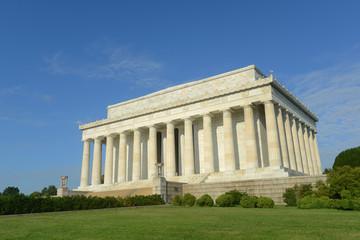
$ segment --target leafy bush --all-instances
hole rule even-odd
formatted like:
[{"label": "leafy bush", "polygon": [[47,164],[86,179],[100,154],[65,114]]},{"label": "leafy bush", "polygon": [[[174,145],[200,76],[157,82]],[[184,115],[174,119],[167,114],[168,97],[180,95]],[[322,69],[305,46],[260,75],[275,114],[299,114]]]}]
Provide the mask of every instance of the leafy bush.
[{"label": "leafy bush", "polygon": [[306,196],[309,196],[315,193],[312,189],[312,185],[310,184],[301,184],[300,186],[296,185],[292,188],[287,188],[283,194],[283,199],[287,206],[296,206],[297,201],[302,198]]},{"label": "leafy bush", "polygon": [[296,196],[296,192],[295,187],[291,188],[287,188],[283,194],[283,200],[287,205],[288,206],[296,206],[297,201]]},{"label": "leafy bush", "polygon": [[330,205],[330,200],[328,197],[324,196],[319,198],[320,197],[316,197],[316,195],[312,195],[310,196],[306,196],[298,201],[297,203],[297,207],[299,208],[306,209],[313,209],[328,208]]},{"label": "leafy bush", "polygon": [[245,208],[256,208],[258,203],[258,199],[260,199],[256,196],[244,196],[240,202],[240,205]]},{"label": "leafy bush", "polygon": [[180,197],[177,193],[173,198],[172,200],[172,204],[175,206],[181,206],[182,204],[182,200],[181,195]]},{"label": "leafy bush", "polygon": [[275,204],[273,200],[274,199],[272,199],[268,197],[260,197],[258,200],[257,207],[260,208],[274,208]]},{"label": "leafy bush", "polygon": [[342,200],[343,199],[351,199],[352,197],[351,192],[347,190],[342,190],[340,194]]},{"label": "leafy bush", "polygon": [[198,199],[197,198],[196,205],[198,206],[202,206],[200,207],[206,206],[210,207],[213,206],[214,202],[210,195],[206,194],[205,194],[202,196]]},{"label": "leafy bush", "polygon": [[191,207],[195,204],[196,200],[196,197],[193,195],[189,193],[186,193],[183,197],[182,201],[182,205],[184,206]]},{"label": "leafy bush", "polygon": [[224,194],[229,194],[233,196],[233,203],[231,204],[236,205],[240,204],[240,202],[243,196],[247,196],[249,195],[245,192],[240,192],[235,189],[234,190],[227,192]]},{"label": "leafy bush", "polygon": [[219,196],[216,200],[216,205],[222,207],[231,207],[233,204],[234,200],[232,195],[228,194],[223,194]]},{"label": "leafy bush", "polygon": [[321,180],[318,180],[315,184],[315,189],[317,189],[313,192],[319,197],[324,196],[329,196],[329,187],[326,183]]},{"label": "leafy bush", "polygon": [[360,167],[351,168],[350,166],[345,166],[343,167],[338,167],[334,170],[330,170],[328,174],[327,182],[329,185],[329,197],[335,199],[340,199],[341,197],[341,191],[346,190],[350,191],[351,196],[358,197],[360,197]]},{"label": "leafy bush", "polygon": [[348,199],[343,199],[339,201],[341,202],[340,203],[341,209],[346,210],[353,210],[355,209],[355,205],[353,201]]}]

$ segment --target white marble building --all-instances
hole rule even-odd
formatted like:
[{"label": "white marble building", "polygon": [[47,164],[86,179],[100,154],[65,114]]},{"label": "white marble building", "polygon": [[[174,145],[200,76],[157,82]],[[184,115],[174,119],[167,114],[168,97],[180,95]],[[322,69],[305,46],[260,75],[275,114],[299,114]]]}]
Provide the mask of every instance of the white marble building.
[{"label": "white marble building", "polygon": [[[80,187],[77,190],[88,191],[109,190],[111,186],[125,185],[129,182],[150,182],[157,173],[156,163],[163,163],[163,176],[169,181],[189,183],[226,181],[321,174],[321,166],[316,134],[316,124],[318,117],[313,113],[272,76],[268,77],[253,65],[247,67],[201,80],[172,87],[135,99],[109,106],[107,119],[81,125],[82,137],[84,144]],[[101,174],[104,174],[104,184],[101,184]]]}]

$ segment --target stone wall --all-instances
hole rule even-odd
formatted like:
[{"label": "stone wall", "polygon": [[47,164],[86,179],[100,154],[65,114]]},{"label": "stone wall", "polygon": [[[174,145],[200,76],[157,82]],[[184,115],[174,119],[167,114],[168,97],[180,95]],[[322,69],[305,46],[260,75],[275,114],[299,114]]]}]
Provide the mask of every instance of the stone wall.
[{"label": "stone wall", "polygon": [[231,190],[245,191],[251,195],[271,197],[275,202],[275,204],[286,204],[283,202],[282,195],[286,188],[290,188],[297,184],[315,184],[319,180],[325,181],[327,176],[325,175],[316,175],[312,176],[302,176],[282,178],[278,178],[260,179],[240,181],[222,182],[209,183],[191,184],[184,184],[182,190],[183,194],[190,193],[194,195],[198,198],[207,193],[215,200],[219,196],[224,193]]}]

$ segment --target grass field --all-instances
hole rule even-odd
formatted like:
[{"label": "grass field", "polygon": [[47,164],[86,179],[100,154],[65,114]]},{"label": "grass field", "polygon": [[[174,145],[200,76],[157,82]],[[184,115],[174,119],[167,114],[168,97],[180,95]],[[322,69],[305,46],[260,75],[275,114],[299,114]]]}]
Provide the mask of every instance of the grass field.
[{"label": "grass field", "polygon": [[278,206],[274,209],[246,209],[238,207],[228,208],[203,208],[197,207],[189,208],[168,206],[170,207],[158,206],[160,207],[152,207],[69,212],[55,213],[48,213],[33,215],[0,217],[0,239],[313,239],[360,239],[360,213],[353,211],[343,211],[326,209],[316,210],[305,210]]}]

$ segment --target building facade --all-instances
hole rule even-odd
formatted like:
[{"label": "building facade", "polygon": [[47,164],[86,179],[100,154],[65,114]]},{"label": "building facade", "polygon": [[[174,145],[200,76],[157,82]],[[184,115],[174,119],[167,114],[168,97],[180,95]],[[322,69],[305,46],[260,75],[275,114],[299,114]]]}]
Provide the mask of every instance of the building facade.
[{"label": "building facade", "polygon": [[[206,182],[213,182],[295,176],[316,175],[321,174],[321,166],[316,134],[316,124],[318,117],[313,113],[272,76],[268,77],[253,65],[205,79],[172,87],[135,99],[109,106],[107,119],[86,124],[79,127],[82,132],[82,140],[84,144],[80,186],[77,190],[90,191],[112,190],[112,186],[120,186],[132,182],[149,182],[159,174],[170,181],[187,183]],[[162,164],[161,173],[157,173],[159,164]],[[104,183],[100,178],[104,173]]]}]

